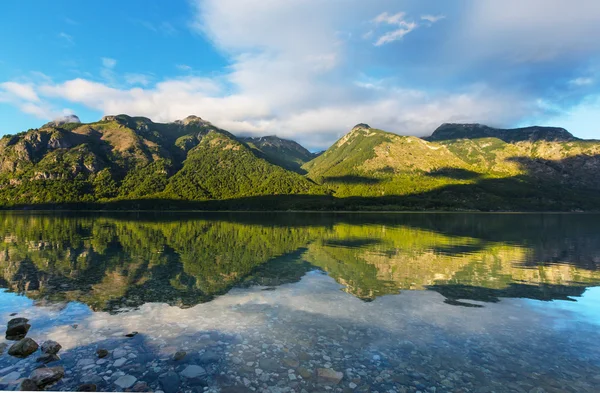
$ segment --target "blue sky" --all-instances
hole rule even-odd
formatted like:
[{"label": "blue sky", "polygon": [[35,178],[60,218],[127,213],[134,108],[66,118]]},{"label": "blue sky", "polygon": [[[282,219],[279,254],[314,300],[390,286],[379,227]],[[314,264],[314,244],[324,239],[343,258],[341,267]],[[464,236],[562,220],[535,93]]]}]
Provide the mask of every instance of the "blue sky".
[{"label": "blue sky", "polygon": [[442,122],[476,122],[507,127],[536,124],[562,126],[581,138],[600,138],[600,92],[598,82],[600,71],[600,5],[598,1],[527,0],[430,1],[372,0],[185,0],[178,1],[140,0],[91,2],[72,0],[5,0],[0,5],[0,135],[37,127],[56,117],[75,112],[84,122],[95,121],[105,114],[124,113],[149,117],[156,121],[171,121],[195,114],[239,135],[276,135],[294,139],[313,149],[326,147],[360,121],[399,134],[428,135]]}]

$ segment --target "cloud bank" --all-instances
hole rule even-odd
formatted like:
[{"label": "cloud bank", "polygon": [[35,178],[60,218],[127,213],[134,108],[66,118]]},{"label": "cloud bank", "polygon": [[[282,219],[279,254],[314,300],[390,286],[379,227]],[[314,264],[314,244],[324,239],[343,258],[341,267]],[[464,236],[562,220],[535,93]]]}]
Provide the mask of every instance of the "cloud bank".
[{"label": "cloud bank", "polygon": [[124,113],[149,117],[156,121],[173,121],[194,113],[233,133],[259,135],[272,134],[295,139],[313,149],[327,147],[356,123],[365,122],[373,126],[402,134],[428,135],[442,122],[481,122],[498,126],[511,126],[530,119],[545,119],[556,115],[553,105],[540,105],[551,101],[562,107],[576,106],[588,97],[595,80],[588,72],[600,47],[600,41],[594,39],[600,31],[600,2],[582,1],[576,4],[558,0],[506,1],[480,0],[470,6],[436,3],[402,4],[386,0],[367,2],[358,0],[324,2],[317,0],[192,0],[188,27],[195,33],[206,37],[229,60],[230,66],[208,76],[196,75],[190,67],[172,58],[174,75],[162,78],[138,73],[119,73],[119,59],[100,58],[98,76],[58,81],[19,82],[10,80],[0,84],[0,102],[10,102],[25,112],[46,120],[64,112],[64,102],[83,105],[106,114]]}]

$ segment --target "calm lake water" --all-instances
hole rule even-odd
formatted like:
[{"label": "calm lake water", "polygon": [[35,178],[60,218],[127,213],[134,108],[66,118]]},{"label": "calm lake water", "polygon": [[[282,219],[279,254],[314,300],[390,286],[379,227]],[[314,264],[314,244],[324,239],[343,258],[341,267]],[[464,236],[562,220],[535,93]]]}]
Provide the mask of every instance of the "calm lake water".
[{"label": "calm lake water", "polygon": [[[0,323],[4,327],[11,318],[27,317],[32,327],[27,335],[39,343],[52,339],[61,344],[60,359],[46,366],[63,366],[67,375],[46,390],[76,390],[84,383],[96,384],[98,391],[231,392],[599,392],[600,377],[600,215],[540,214],[277,214],[256,213],[202,214],[189,213],[163,214],[0,213]],[[39,351],[22,360],[5,352],[0,357],[0,390],[18,390],[21,382],[38,366]],[[108,356],[99,360],[96,350],[108,349]]]}]

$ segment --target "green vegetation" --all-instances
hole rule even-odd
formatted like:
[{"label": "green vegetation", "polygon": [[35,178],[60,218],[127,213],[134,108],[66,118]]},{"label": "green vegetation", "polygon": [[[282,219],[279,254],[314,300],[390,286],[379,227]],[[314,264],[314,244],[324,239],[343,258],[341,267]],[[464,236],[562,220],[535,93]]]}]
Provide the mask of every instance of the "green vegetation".
[{"label": "green vegetation", "polygon": [[337,210],[598,210],[600,206],[600,142],[579,140],[561,128],[532,127],[513,130],[501,130],[479,125],[444,124],[428,138],[397,135],[359,124],[321,155],[314,155],[296,143],[272,136],[259,138],[239,138],[197,117],[192,116],[172,123],[155,123],[145,117],[107,116],[95,123],[49,123],[43,127],[0,139],[0,208],[48,208],[185,209]]}]

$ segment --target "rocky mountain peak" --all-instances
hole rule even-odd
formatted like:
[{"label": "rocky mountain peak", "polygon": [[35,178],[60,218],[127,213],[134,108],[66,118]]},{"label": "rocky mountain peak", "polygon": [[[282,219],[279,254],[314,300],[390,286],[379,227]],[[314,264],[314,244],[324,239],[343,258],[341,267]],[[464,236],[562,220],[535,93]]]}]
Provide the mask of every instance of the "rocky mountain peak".
[{"label": "rocky mountain peak", "polygon": [[188,116],[182,120],[176,120],[174,123],[186,126],[190,124],[209,125],[211,125],[211,123],[205,120],[204,120],[198,116],[193,115],[189,115],[191,116]]},{"label": "rocky mountain peak", "polygon": [[551,127],[535,126],[511,129],[505,129],[495,128],[480,124],[474,123],[470,124],[452,123],[444,123],[434,131],[432,135],[424,139],[432,141],[438,141],[456,139],[472,139],[492,137],[500,139],[508,143],[512,143],[522,141],[567,141],[578,140],[573,135],[563,128]]},{"label": "rocky mountain peak", "polygon": [[365,123],[360,123],[356,125],[352,128],[352,131],[363,129],[365,129],[367,130],[372,128],[367,124]]},{"label": "rocky mountain peak", "polygon": [[52,127],[52,126],[56,127],[64,124],[73,123],[81,123],[79,117],[74,114],[70,114],[68,115],[62,116],[53,120],[50,122],[46,123],[43,127]]}]

